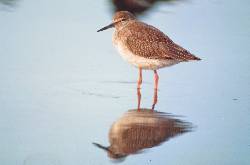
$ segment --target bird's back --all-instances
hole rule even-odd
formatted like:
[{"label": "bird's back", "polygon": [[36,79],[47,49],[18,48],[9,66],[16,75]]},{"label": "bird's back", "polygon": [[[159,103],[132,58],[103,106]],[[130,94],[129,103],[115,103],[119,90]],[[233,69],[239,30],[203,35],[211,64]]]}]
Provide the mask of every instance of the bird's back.
[{"label": "bird's back", "polygon": [[156,28],[152,26],[136,20],[132,20],[134,21],[130,21],[127,25],[122,28],[117,30],[115,33],[115,39],[120,41],[126,48],[127,49],[135,55],[149,59],[153,59],[162,60],[166,59],[167,60],[190,61],[188,60],[200,60],[200,59],[192,54],[191,53],[175,43],[167,36],[162,32]]}]

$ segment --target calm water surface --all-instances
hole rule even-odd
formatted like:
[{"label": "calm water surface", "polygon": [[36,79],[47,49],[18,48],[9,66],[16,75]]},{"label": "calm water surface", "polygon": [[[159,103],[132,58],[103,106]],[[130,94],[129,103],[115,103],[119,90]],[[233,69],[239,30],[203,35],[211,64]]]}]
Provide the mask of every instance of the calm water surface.
[{"label": "calm water surface", "polygon": [[153,86],[153,73],[149,71],[143,71],[144,80],[141,92],[141,103],[142,111],[137,112],[137,93],[136,89],[137,69],[131,67],[121,59],[111,42],[112,29],[96,34],[96,30],[110,23],[112,15],[115,9],[111,1],[92,1],[40,0],[36,1],[28,0],[0,0],[0,113],[0,165],[27,165],[110,164],[114,162],[113,157],[122,164],[148,164],[163,165],[167,164],[196,165],[233,165],[237,164],[244,165],[250,164],[250,62],[250,1],[203,0],[199,1],[192,0],[164,1],[157,2],[138,13],[138,18],[159,28],[175,41],[204,60],[200,62],[193,62],[180,64],[159,71],[160,79],[157,104],[155,113],[150,110],[153,100],[154,93]]}]

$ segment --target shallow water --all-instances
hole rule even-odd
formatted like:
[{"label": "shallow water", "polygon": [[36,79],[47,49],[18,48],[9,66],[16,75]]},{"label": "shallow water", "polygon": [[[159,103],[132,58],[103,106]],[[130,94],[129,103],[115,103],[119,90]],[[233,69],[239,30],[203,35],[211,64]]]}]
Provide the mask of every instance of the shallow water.
[{"label": "shallow water", "polygon": [[[91,143],[96,142],[105,146],[109,146],[109,132],[113,124],[121,118],[131,109],[137,109],[137,98],[136,83],[138,71],[122,60],[112,45],[111,41],[112,29],[99,33],[96,30],[110,23],[114,8],[111,1],[74,1],[44,0],[37,1],[25,0],[0,0],[0,74],[1,78],[0,85],[0,159],[1,165],[34,165],[99,164],[111,164],[112,162],[105,151],[98,148]],[[193,126],[193,130],[167,140],[151,148],[146,148],[126,157],[120,164],[205,164],[246,165],[250,163],[250,73],[250,46],[250,3],[246,0],[241,1],[211,0],[196,1],[192,0],[169,1],[157,2],[137,16],[138,18],[159,28],[175,41],[198,56],[202,61],[179,64],[159,71],[160,79],[156,112],[169,113],[178,120],[188,122]],[[153,85],[153,73],[149,71],[143,71],[144,80],[141,92],[141,108],[151,108],[154,94]]]}]

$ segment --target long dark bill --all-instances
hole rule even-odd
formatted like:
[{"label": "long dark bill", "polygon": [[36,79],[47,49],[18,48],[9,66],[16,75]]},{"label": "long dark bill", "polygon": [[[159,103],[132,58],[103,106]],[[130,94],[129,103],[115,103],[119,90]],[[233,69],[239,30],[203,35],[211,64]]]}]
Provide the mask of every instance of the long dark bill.
[{"label": "long dark bill", "polygon": [[97,31],[98,32],[108,29],[114,27],[114,24],[116,23],[112,23],[102,28]]},{"label": "long dark bill", "polygon": [[93,142],[92,144],[99,148],[100,148],[106,151],[109,151],[109,148],[101,145],[97,143]]}]

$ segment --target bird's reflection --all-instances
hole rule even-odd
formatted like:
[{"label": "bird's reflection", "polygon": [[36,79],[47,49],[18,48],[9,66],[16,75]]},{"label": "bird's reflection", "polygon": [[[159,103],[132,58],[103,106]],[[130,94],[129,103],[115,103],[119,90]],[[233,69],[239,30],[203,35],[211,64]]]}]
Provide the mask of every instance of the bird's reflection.
[{"label": "bird's reflection", "polygon": [[[137,109],[130,110],[124,114],[121,118],[114,122],[109,131],[109,138],[110,146],[106,147],[102,145],[97,143],[92,143],[97,147],[107,151],[109,157],[116,160],[124,160],[125,157],[131,154],[142,153],[139,151],[157,146],[170,139],[187,132],[191,131],[193,127],[191,123],[182,120],[173,115],[166,113],[155,111],[152,109],[140,108],[141,94],[139,88],[137,91],[138,101],[138,105]],[[155,91],[152,108],[154,108],[157,101],[157,91]]]},{"label": "bird's reflection", "polygon": [[[141,109],[141,92],[140,88],[137,88],[137,110],[140,111]],[[156,89],[154,89],[154,93],[152,106],[152,110],[156,109],[155,108],[156,103],[157,105],[158,99],[158,90]]]},{"label": "bird's reflection", "polygon": [[124,11],[129,11],[134,14],[138,14],[142,13],[152,7],[157,1],[160,2],[172,2],[177,0],[112,0],[112,2],[115,8],[114,11],[121,11],[126,10]]}]

